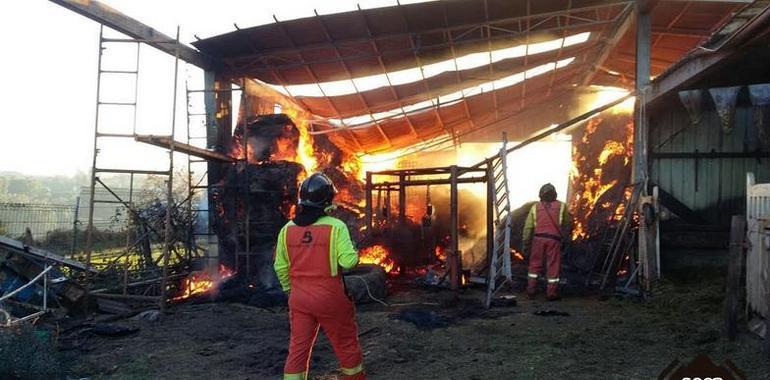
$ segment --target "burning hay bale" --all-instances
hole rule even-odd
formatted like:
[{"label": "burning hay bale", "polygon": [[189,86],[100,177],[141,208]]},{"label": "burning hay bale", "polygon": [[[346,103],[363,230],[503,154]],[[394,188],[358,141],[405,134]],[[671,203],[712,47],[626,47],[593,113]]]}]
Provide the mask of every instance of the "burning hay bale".
[{"label": "burning hay bale", "polygon": [[623,113],[615,114],[608,111],[588,121],[581,136],[578,132],[573,134],[573,163],[569,201],[570,211],[575,221],[572,233],[572,240],[584,240],[597,237],[610,221],[623,213],[621,206],[630,196],[630,191],[625,190],[631,179],[631,160],[633,152],[633,122],[631,115]]},{"label": "burning hay bale", "polygon": [[633,120],[629,113],[607,111],[587,121],[585,127],[573,132],[573,166],[570,178],[570,191],[568,197],[569,211],[573,218],[572,240],[566,247],[563,263],[564,267],[564,276],[572,284],[581,283],[588,284],[592,273],[600,266],[609,252],[605,252],[606,243],[623,216],[626,201],[631,197],[631,162],[633,151]]},{"label": "burning hay bale", "polygon": [[239,123],[236,127],[233,136],[231,155],[238,159],[245,159],[251,163],[255,163],[267,161],[290,160],[295,157],[300,135],[292,120],[284,114],[276,114],[274,115],[262,115],[250,117],[245,128],[243,123]]},{"label": "burning hay bale", "polygon": [[297,179],[304,169],[298,163],[287,161],[268,161],[257,164],[238,164],[227,167],[223,186],[216,198],[215,208],[219,211],[212,227],[220,239],[220,262],[230,268],[245,266],[245,259],[239,257],[247,254],[251,256],[249,260],[249,267],[240,272],[247,274],[256,274],[265,286],[277,286],[277,281],[272,271],[272,255],[276,236],[293,212],[298,197]]},{"label": "burning hay bale", "polygon": [[223,167],[224,176],[221,185],[213,197],[214,201],[212,207],[217,210],[211,227],[219,238],[219,260],[225,267],[238,272],[240,285],[269,292],[278,288],[278,282],[272,267],[274,247],[279,230],[293,217],[298,200],[298,184],[306,175],[320,170],[332,178],[340,191],[336,200],[343,205],[331,214],[346,222],[354,239],[362,239],[358,228],[363,214],[360,209],[363,196],[363,186],[357,178],[359,167],[353,155],[340,149],[324,137],[312,138],[307,132],[307,124],[299,120],[298,125],[285,114],[271,115],[243,116],[234,133],[230,154],[240,162]]}]

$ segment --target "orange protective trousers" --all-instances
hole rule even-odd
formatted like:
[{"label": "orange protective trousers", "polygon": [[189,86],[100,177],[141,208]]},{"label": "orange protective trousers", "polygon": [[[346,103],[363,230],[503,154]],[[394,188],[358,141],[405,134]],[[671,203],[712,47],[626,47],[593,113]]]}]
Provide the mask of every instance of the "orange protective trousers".
[{"label": "orange protective trousers", "polygon": [[561,242],[557,240],[548,238],[542,238],[537,236],[532,239],[532,243],[529,261],[529,277],[527,290],[529,294],[535,294],[537,291],[537,276],[541,274],[545,271],[547,282],[547,296],[552,297],[557,297],[559,293],[559,280],[561,265]]},{"label": "orange protective trousers", "polygon": [[342,279],[338,277],[321,278],[315,277],[299,277],[292,279],[292,287],[289,299],[289,312],[291,333],[288,356],[284,368],[284,373],[308,373],[312,349],[321,328],[330,342],[342,368],[344,380],[362,380],[366,378],[362,369],[363,357],[358,338],[354,304],[345,294]]}]

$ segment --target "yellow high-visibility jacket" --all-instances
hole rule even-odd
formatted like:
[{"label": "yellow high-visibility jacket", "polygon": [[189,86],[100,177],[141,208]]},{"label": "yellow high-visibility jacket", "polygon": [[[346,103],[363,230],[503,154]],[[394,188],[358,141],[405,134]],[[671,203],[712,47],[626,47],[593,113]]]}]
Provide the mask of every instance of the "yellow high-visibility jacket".
[{"label": "yellow high-visibility jacket", "polygon": [[[535,230],[536,224],[538,220],[537,209],[538,203],[532,204],[532,206],[527,216],[523,230],[522,237],[523,243],[526,245],[531,239]],[[571,222],[565,203],[558,201],[559,205],[558,221],[557,222],[562,231],[569,229]]]},{"label": "yellow high-visibility jacket", "polygon": [[[355,266],[358,262],[358,255],[350,236],[347,226],[341,220],[328,216],[323,216],[310,226],[330,226],[328,241],[328,264],[328,273],[329,277],[336,277],[340,267],[347,269]],[[291,264],[289,257],[286,239],[288,234],[287,232],[289,228],[303,228],[297,225],[291,220],[281,229],[276,243],[274,269],[277,275],[283,290],[288,292],[291,288],[290,268]],[[327,273],[324,269],[323,274]]]}]

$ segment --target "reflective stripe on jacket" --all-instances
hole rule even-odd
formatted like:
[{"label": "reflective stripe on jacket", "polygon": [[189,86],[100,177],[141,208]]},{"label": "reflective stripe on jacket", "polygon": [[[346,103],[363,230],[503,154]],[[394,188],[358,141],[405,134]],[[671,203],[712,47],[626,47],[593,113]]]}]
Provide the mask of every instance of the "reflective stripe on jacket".
[{"label": "reflective stripe on jacket", "polygon": [[299,226],[290,221],[280,231],[276,245],[274,267],[280,283],[284,291],[289,291],[291,287],[291,280],[295,278],[326,278],[337,277],[340,268],[351,268],[359,262],[357,252],[352,242],[346,225],[341,220],[324,215],[313,224],[308,226]]}]

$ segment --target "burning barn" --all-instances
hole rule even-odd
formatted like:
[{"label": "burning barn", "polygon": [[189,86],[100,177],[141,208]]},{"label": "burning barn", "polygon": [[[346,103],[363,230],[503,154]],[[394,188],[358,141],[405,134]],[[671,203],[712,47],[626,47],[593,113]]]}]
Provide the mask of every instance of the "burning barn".
[{"label": "burning barn", "polygon": [[[748,316],[757,332],[767,316],[767,241],[768,221],[767,108],[770,103],[764,66],[770,34],[770,5],[765,1],[521,1],[441,0],[325,14],[245,28],[171,48],[155,46],[204,69],[204,88],[187,91],[205,110],[187,114],[205,129],[205,145],[154,136],[135,136],[138,141],[166,147],[179,152],[200,158],[197,166],[207,174],[189,192],[206,198],[200,209],[188,206],[189,219],[200,222],[185,232],[156,234],[165,238],[159,303],[217,298],[242,300],[261,308],[287,302],[274,269],[277,236],[282,227],[296,216],[300,182],[319,171],[332,179],[338,191],[330,214],[346,223],[361,263],[343,280],[355,301],[402,307],[392,318],[434,328],[516,305],[516,294],[525,289],[535,300],[537,288],[562,289],[565,294],[647,298],[670,269],[701,275],[728,262],[728,326],[735,326],[740,285],[745,278]],[[526,237],[534,234],[548,250],[557,273],[539,273]],[[54,0],[100,21],[110,22],[91,6],[74,1]],[[146,37],[140,29],[113,22],[107,25],[136,38]],[[184,248],[188,256],[168,274],[169,256]],[[408,298],[420,290],[451,295],[443,299]],[[571,314],[535,307],[534,315],[565,317]],[[735,214],[746,214],[751,247],[744,243],[744,226]],[[454,308],[450,318],[440,312],[447,304]],[[378,334],[376,326],[357,335]],[[404,296],[404,302],[389,303],[391,297]],[[123,297],[142,297],[124,290]]]},{"label": "burning barn", "polygon": [[[520,242],[521,230],[540,180],[556,182],[569,209],[572,228],[565,245],[565,282],[575,287],[614,286],[619,278],[629,283],[657,278],[657,245],[640,243],[657,239],[657,227],[649,229],[656,205],[650,200],[652,185],[647,179],[647,136],[640,137],[630,95],[625,96],[634,72],[625,57],[635,41],[625,32],[635,11],[633,4],[595,2],[565,7],[557,1],[542,3],[541,21],[521,39],[521,10],[504,3],[456,0],[445,3],[425,3],[325,15],[244,29],[194,42],[195,50],[182,49],[181,56],[206,68],[205,89],[199,92],[205,106],[207,147],[217,153],[199,153],[207,159],[208,249],[216,263],[268,289],[278,285],[270,268],[272,248],[278,229],[294,216],[298,183],[311,172],[322,171],[334,179],[339,189],[337,214],[346,222],[362,252],[362,262],[379,265],[389,274],[423,273],[436,264],[442,268],[442,281],[454,288],[477,282],[489,287],[487,305],[501,283],[516,286],[516,271],[524,271],[527,259]],[[560,138],[569,146],[564,168],[543,176],[527,167],[518,153]],[[657,30],[657,43],[669,39],[682,54],[696,44]],[[471,18],[485,25],[478,36],[464,28]],[[636,69],[659,75],[662,67],[640,65]],[[682,13],[667,25],[691,23]],[[567,29],[559,25],[562,18],[575,21]],[[606,60],[602,67],[591,63],[592,56]],[[486,149],[469,148],[474,144],[488,144]],[[556,149],[544,149],[542,154],[553,155]]]}]

